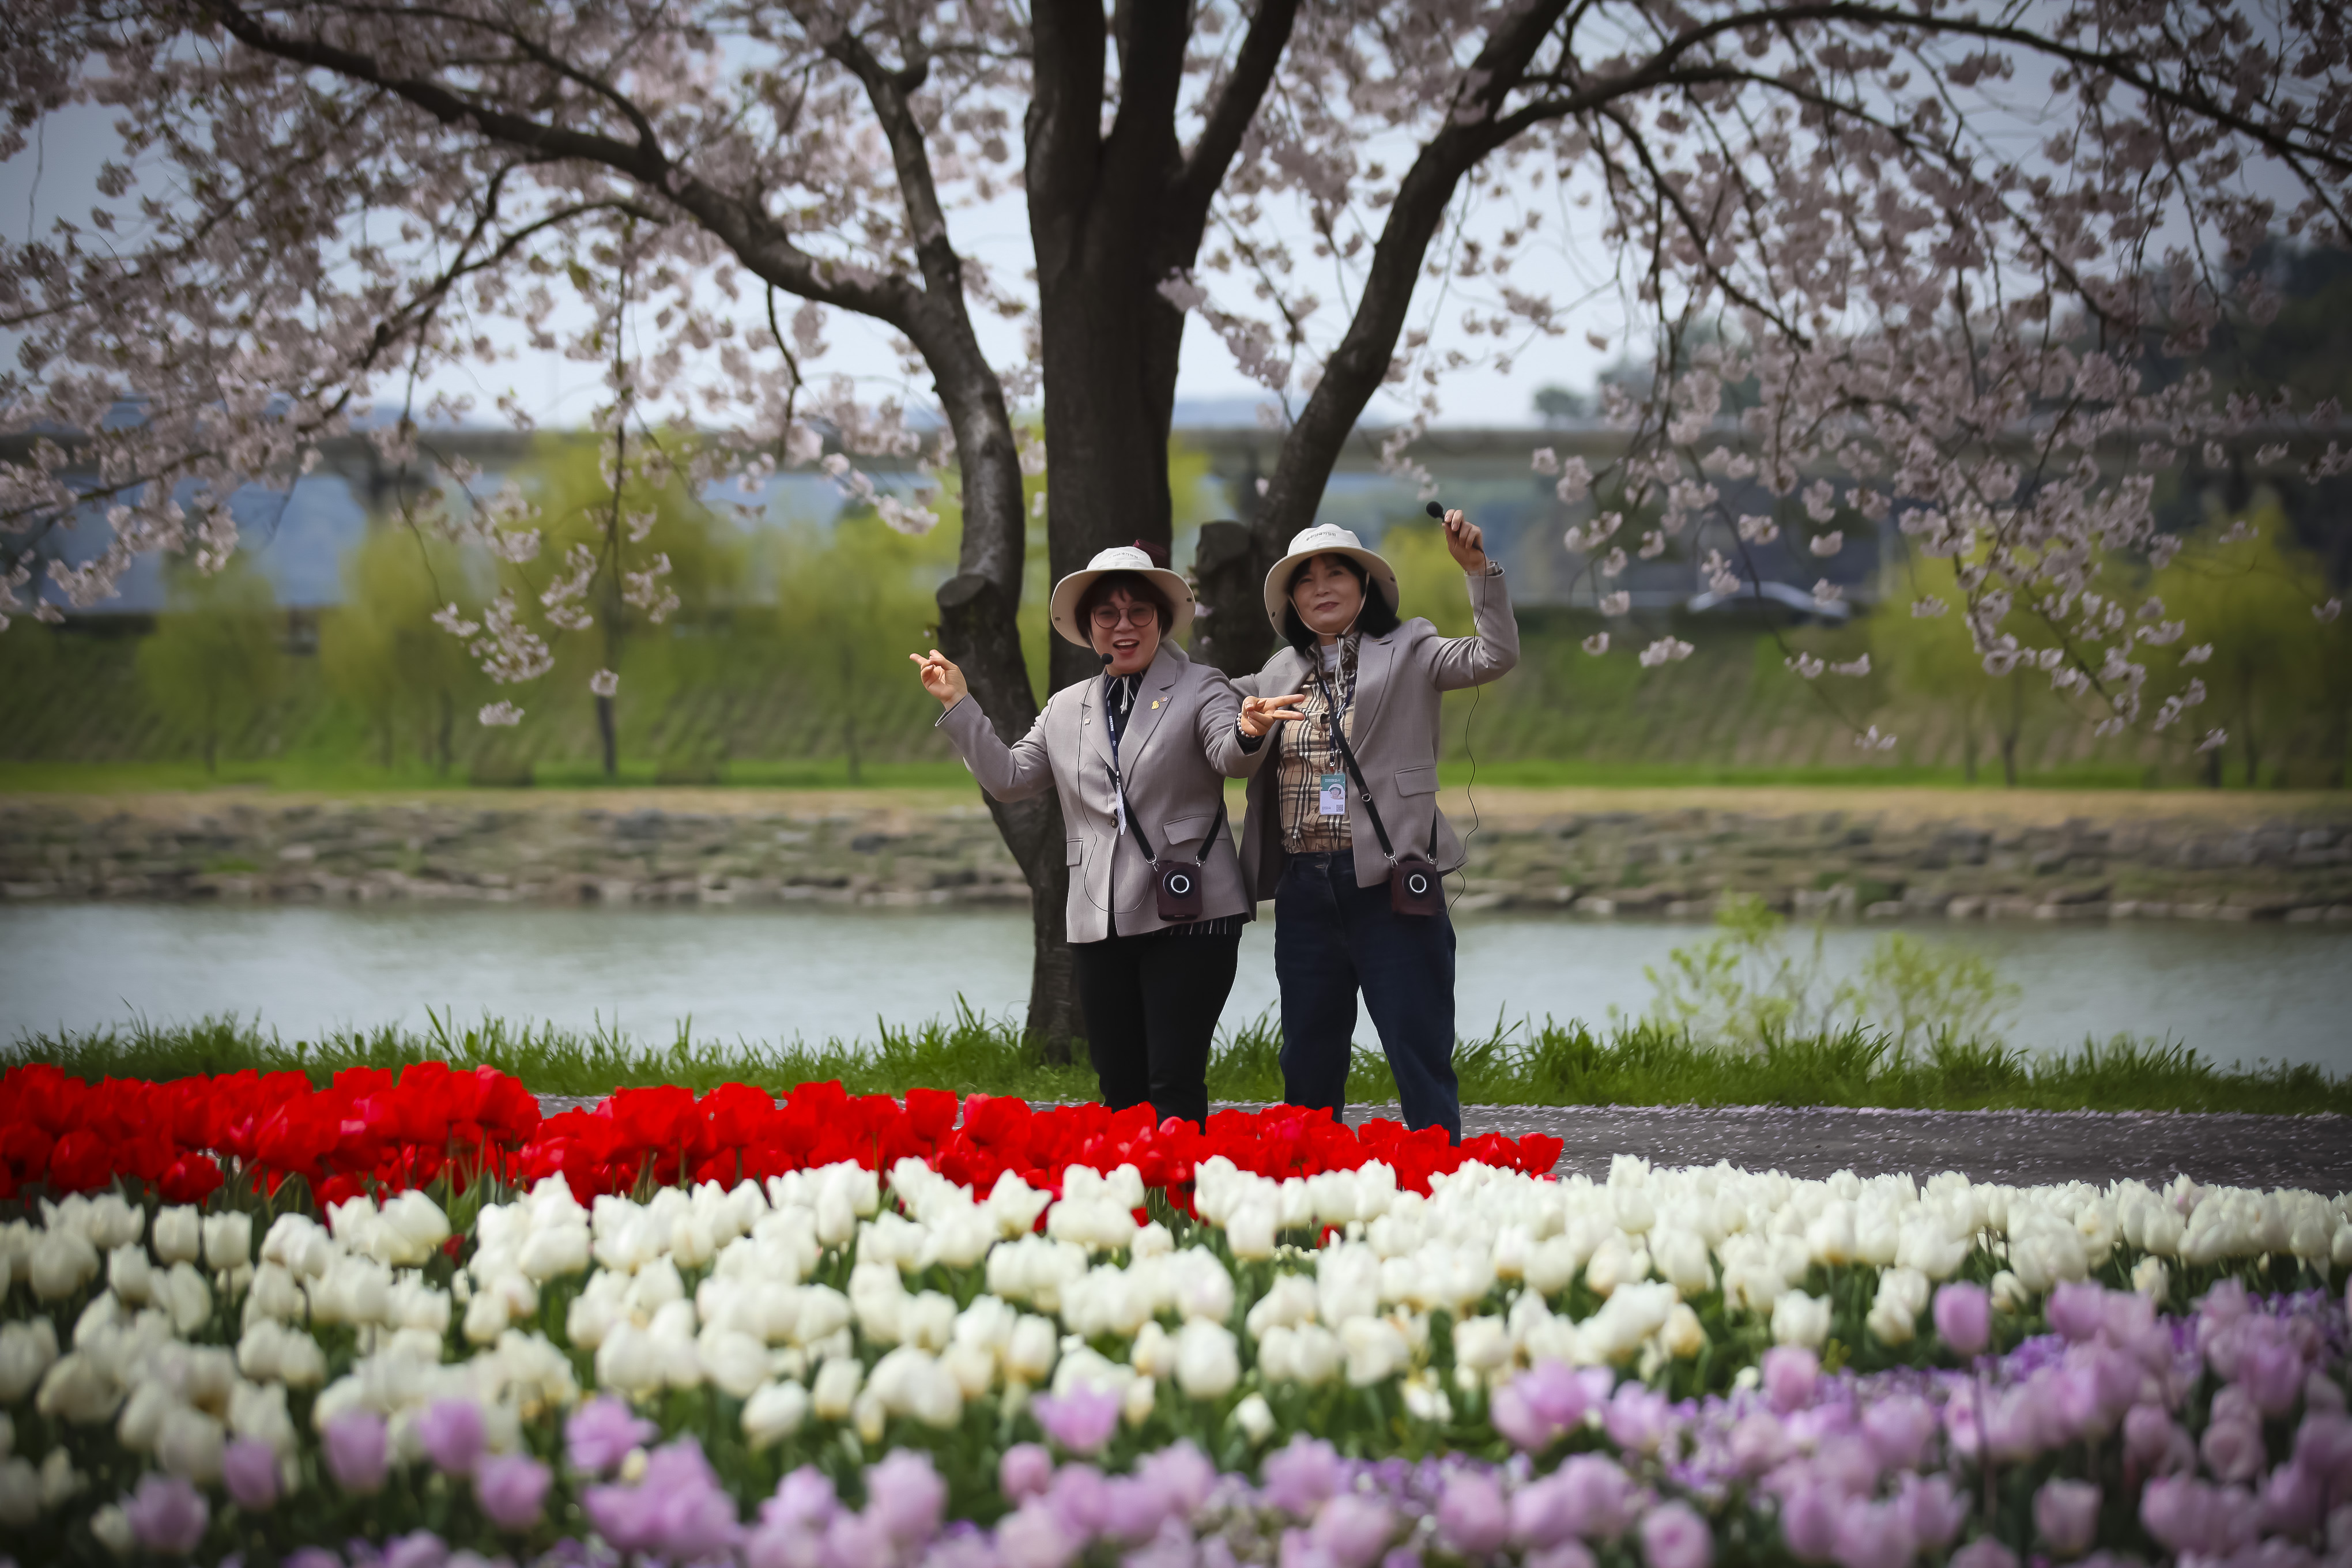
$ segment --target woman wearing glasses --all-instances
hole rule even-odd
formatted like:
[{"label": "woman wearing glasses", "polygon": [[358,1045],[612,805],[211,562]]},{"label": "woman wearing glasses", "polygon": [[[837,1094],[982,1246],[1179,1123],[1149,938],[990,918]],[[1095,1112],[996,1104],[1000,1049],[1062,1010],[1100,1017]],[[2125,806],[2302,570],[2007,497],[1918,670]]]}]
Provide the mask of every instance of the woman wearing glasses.
[{"label": "woman wearing glasses", "polygon": [[1104,673],[1055,692],[1026,735],[1007,746],[971,698],[961,672],[938,651],[914,657],[924,686],[946,709],[939,723],[988,795],[1007,803],[1055,789],[1061,805],[1071,877],[1066,918],[1077,991],[1102,1100],[1114,1110],[1148,1100],[1160,1120],[1174,1116],[1206,1125],[1205,1068],[1213,1030],[1234,977],[1241,926],[1254,916],[1225,821],[1223,781],[1255,773],[1264,756],[1263,738],[1299,699],[1244,700],[1221,671],[1192,662],[1171,639],[1188,627],[1195,608],[1188,584],[1138,546],[1108,549],[1055,585],[1050,605],[1055,630],[1101,657]]}]

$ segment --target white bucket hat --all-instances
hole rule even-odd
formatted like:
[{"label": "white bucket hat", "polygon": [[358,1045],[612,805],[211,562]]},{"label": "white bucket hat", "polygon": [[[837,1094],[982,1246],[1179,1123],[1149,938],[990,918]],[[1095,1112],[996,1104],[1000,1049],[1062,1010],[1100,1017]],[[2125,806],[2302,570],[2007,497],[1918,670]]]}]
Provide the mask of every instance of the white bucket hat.
[{"label": "white bucket hat", "polygon": [[1166,596],[1173,615],[1162,636],[1170,637],[1181,637],[1193,618],[1195,605],[1192,589],[1181,574],[1157,564],[1142,548],[1123,545],[1097,552],[1085,569],[1071,574],[1056,583],[1050,599],[1050,623],[1067,640],[1089,648],[1093,646],[1087,627],[1078,624],[1077,604],[1096,580],[1111,573],[1132,572],[1150,579]]},{"label": "white bucket hat", "polygon": [[1400,589],[1393,569],[1380,554],[1363,546],[1355,532],[1336,525],[1323,524],[1310,527],[1293,536],[1287,553],[1274,564],[1265,580],[1264,592],[1266,613],[1277,634],[1283,630],[1285,610],[1288,607],[1291,575],[1300,563],[1318,554],[1338,554],[1352,558],[1364,566],[1393,611],[1400,604]]}]

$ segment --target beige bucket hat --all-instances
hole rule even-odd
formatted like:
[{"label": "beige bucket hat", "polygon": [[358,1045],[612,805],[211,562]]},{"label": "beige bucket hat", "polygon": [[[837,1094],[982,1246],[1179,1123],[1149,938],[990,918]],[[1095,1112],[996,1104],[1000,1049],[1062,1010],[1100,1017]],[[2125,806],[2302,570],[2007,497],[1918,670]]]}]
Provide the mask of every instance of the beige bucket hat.
[{"label": "beige bucket hat", "polygon": [[1173,613],[1164,636],[1180,638],[1191,625],[1196,605],[1191,587],[1180,574],[1157,564],[1143,549],[1132,545],[1105,549],[1092,557],[1086,568],[1069,574],[1056,583],[1050,598],[1050,623],[1065,638],[1082,647],[1093,647],[1089,635],[1077,620],[1077,605],[1091,584],[1103,576],[1112,573],[1131,572],[1150,579],[1166,595]]},{"label": "beige bucket hat", "polygon": [[1382,556],[1364,546],[1353,531],[1329,523],[1309,527],[1295,535],[1285,556],[1276,562],[1266,575],[1264,593],[1265,611],[1277,634],[1282,630],[1291,575],[1301,563],[1318,554],[1341,554],[1361,563],[1393,610],[1400,605],[1401,593],[1395,573]]}]

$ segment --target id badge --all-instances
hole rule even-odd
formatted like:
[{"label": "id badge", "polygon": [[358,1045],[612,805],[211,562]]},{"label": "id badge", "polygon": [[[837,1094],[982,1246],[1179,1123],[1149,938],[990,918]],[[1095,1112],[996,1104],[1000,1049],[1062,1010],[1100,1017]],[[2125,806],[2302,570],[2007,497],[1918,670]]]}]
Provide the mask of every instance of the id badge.
[{"label": "id badge", "polygon": [[1345,784],[1343,773],[1333,772],[1321,774],[1318,795],[1318,814],[1326,818],[1346,816]]}]

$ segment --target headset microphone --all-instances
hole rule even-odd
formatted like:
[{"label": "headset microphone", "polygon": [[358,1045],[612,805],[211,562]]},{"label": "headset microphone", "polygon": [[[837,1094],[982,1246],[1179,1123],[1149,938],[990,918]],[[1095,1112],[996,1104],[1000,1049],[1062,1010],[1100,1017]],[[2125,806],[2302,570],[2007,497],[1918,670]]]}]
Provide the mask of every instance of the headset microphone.
[{"label": "headset microphone", "polygon": [[1110,666],[1114,661],[1114,656],[1109,653],[1100,654],[1100,661],[1103,666]]}]

